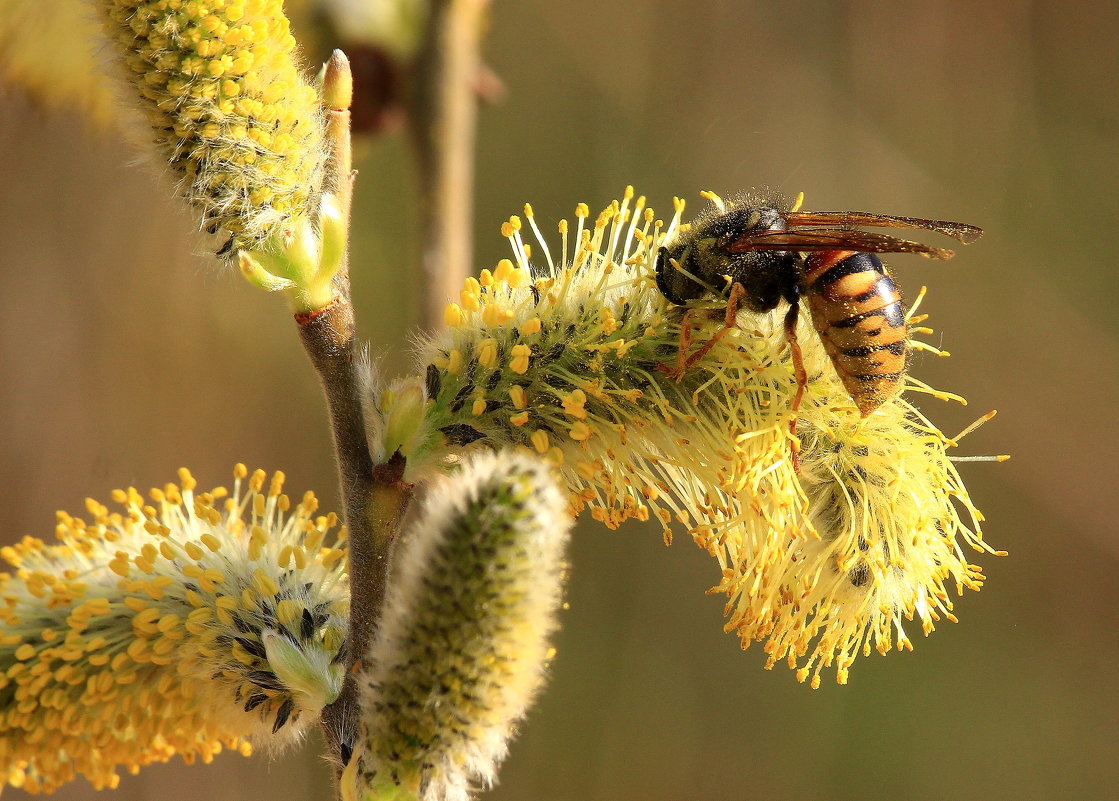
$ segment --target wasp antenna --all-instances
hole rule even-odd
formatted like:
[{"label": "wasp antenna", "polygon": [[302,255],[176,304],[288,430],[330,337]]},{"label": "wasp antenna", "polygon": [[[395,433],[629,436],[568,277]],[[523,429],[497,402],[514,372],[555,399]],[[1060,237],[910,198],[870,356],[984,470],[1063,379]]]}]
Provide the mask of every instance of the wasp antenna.
[{"label": "wasp antenna", "polygon": [[803,191],[798,193],[790,210],[790,213],[794,213],[800,210],[802,206],[805,196]]}]

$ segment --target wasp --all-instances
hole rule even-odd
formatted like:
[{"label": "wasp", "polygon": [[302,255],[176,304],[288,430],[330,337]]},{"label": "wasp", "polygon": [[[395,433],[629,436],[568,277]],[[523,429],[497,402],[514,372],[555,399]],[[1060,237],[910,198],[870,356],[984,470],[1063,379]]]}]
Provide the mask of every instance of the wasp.
[{"label": "wasp", "polygon": [[790,211],[750,201],[727,206],[716,196],[706,193],[715,203],[717,214],[697,223],[669,246],[660,248],[654,265],[657,286],[670,302],[680,305],[712,294],[728,297],[724,327],[690,356],[690,320],[682,323],[680,350],[675,367],[663,369],[678,378],[734,326],[739,306],[758,312],[773,311],[783,300],[789,307],[784,319],[784,333],[790,345],[797,388],[792,404],[792,429],[808,379],[795,331],[802,299],[807,302],[814,326],[846,390],[863,418],[869,415],[900,390],[909,357],[908,332],[900,292],[877,253],[913,253],[933,259],[951,259],[953,251],[858,228],[873,227],[934,231],[969,245],[984,233],[981,228],[963,223],[859,212],[799,212],[799,200]]}]

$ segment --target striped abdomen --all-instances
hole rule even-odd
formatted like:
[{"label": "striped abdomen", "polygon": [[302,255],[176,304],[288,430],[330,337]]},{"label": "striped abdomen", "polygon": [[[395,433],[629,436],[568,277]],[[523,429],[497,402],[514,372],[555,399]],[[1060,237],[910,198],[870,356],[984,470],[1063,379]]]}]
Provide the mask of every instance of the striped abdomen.
[{"label": "striped abdomen", "polygon": [[810,254],[805,262],[802,296],[809,304],[813,322],[846,389],[864,418],[898,392],[904,379],[908,352],[906,323],[899,290],[875,254],[846,251],[828,251]]}]

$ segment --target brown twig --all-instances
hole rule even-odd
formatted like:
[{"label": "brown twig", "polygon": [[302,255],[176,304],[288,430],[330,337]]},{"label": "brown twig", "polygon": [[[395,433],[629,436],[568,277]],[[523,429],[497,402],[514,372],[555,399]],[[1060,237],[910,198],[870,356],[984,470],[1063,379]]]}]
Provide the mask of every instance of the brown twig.
[{"label": "brown twig", "polygon": [[429,330],[443,325],[443,311],[448,299],[456,296],[471,268],[473,211],[474,153],[477,112],[477,79],[482,70],[479,47],[489,0],[435,0],[431,4],[409,104],[408,122],[418,155],[421,196],[422,268],[422,292],[421,325]]},{"label": "brown twig", "polygon": [[[345,651],[347,678],[339,698],[322,711],[324,736],[339,765],[347,760],[357,728],[357,685],[351,668],[365,652],[376,629],[384,601],[392,546],[411,496],[411,486],[402,481],[404,460],[397,454],[381,465],[374,465],[368,448],[355,355],[354,319],[346,264],[334,278],[335,298],[324,308],[296,315],[302,342],[319,376],[329,410],[346,525],[348,529],[348,565],[351,599],[348,643]],[[349,219],[353,180],[348,109],[352,94],[348,62],[341,51],[335,51],[325,69],[323,94],[327,124],[327,171],[323,189],[335,196],[345,219]]]},{"label": "brown twig", "polygon": [[[303,343],[320,377],[330,412],[346,523],[349,530],[350,628],[346,655],[347,678],[340,696],[322,711],[322,726],[327,743],[340,766],[349,759],[360,712],[354,668],[375,636],[385,596],[392,546],[412,496],[412,486],[403,481],[404,459],[397,453],[382,465],[374,465],[369,454],[355,366],[354,326],[347,262],[335,278],[336,299],[326,308],[297,317]],[[440,327],[447,298],[456,295],[470,269],[472,254],[473,163],[477,107],[477,78],[481,69],[478,48],[489,0],[434,0],[427,20],[424,43],[416,58],[416,76],[408,118],[419,159],[421,198],[423,301],[420,323],[427,328]],[[345,55],[335,50],[324,73],[328,158],[325,190],[335,195],[345,217],[349,219],[353,177],[350,144],[351,75]]]}]

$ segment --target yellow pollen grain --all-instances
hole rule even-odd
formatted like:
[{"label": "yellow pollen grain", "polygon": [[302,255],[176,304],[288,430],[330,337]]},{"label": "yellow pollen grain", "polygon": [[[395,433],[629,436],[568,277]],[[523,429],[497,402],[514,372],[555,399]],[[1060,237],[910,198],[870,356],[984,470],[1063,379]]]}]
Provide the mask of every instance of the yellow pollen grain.
[{"label": "yellow pollen grain", "polygon": [[462,325],[464,318],[462,308],[457,303],[450,303],[445,307],[444,314],[444,323],[449,327],[456,328]]},{"label": "yellow pollen grain", "polygon": [[301,620],[303,606],[291,599],[283,599],[276,605],[276,615],[278,620],[285,625],[292,626]]},{"label": "yellow pollen grain", "polygon": [[268,596],[274,596],[279,593],[279,589],[274,580],[269,576],[259,567],[253,574],[252,583],[254,588],[263,595]]},{"label": "yellow pollen grain", "polygon": [[585,408],[586,399],[586,395],[582,389],[576,389],[561,398],[562,405],[566,414],[579,419],[583,419],[587,417],[587,412]]},{"label": "yellow pollen grain", "polygon": [[592,433],[591,429],[584,422],[578,422],[570,429],[569,434],[572,439],[580,442],[588,440],[591,437]]},{"label": "yellow pollen grain", "polygon": [[513,318],[514,314],[513,310],[501,302],[493,302],[485,306],[482,313],[482,320],[484,325],[490,328],[497,328],[507,323]]},{"label": "yellow pollen grain", "polygon": [[293,545],[286,545],[281,550],[277,557],[277,566],[281,568],[286,568],[292,559],[293,553]]},{"label": "yellow pollen grain", "polygon": [[518,344],[513,346],[511,350],[511,359],[509,369],[513,372],[519,375],[525,374],[528,370],[530,366],[531,356],[532,351],[530,346],[522,344]]},{"label": "yellow pollen grain", "polygon": [[532,335],[537,333],[541,330],[542,324],[541,318],[537,317],[533,317],[523,323],[520,328],[521,334]]},{"label": "yellow pollen grain", "polygon": [[498,343],[496,339],[492,338],[486,338],[480,345],[478,351],[478,362],[483,367],[491,369],[497,365],[498,355]]},{"label": "yellow pollen grain", "polygon": [[499,261],[493,272],[493,279],[497,282],[507,282],[514,269],[512,261],[506,258]]},{"label": "yellow pollen grain", "polygon": [[196,624],[209,623],[213,618],[213,611],[208,608],[196,608],[186,615],[188,622]]},{"label": "yellow pollen grain", "polygon": [[36,655],[36,650],[34,646],[30,644],[24,644],[15,650],[14,655],[16,659],[22,662],[26,661],[32,658]]}]

